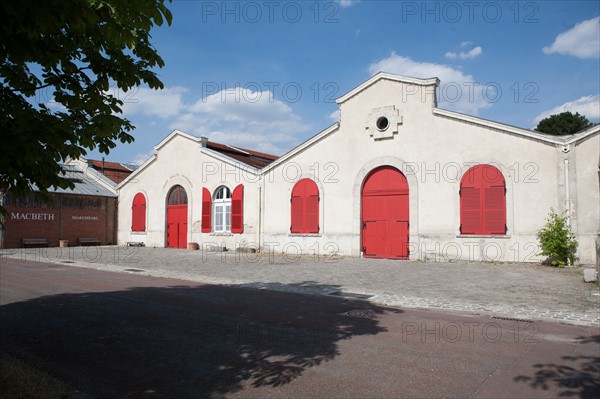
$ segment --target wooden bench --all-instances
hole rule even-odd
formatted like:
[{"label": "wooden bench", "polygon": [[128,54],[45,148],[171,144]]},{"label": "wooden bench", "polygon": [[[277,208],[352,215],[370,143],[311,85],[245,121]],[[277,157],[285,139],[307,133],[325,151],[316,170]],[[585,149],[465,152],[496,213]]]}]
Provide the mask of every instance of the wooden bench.
[{"label": "wooden bench", "polygon": [[48,240],[44,238],[25,238],[21,240],[21,246],[22,248],[31,247],[48,247],[49,245]]},{"label": "wooden bench", "polygon": [[100,241],[98,238],[90,237],[79,237],[78,239],[79,243],[81,246],[90,245],[100,245]]}]

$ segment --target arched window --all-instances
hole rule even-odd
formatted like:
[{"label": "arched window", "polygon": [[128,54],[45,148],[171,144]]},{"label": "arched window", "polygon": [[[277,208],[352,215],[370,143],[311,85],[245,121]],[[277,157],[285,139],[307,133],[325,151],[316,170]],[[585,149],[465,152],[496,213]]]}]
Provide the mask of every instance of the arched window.
[{"label": "arched window", "polygon": [[231,232],[231,191],[225,186],[221,186],[214,192],[213,209],[213,224],[215,232]]},{"label": "arched window", "polygon": [[141,193],[137,193],[133,199],[132,210],[132,232],[142,232],[146,231],[146,200],[145,196]]},{"label": "arched window", "polygon": [[291,204],[291,233],[305,234],[318,233],[320,229],[319,222],[319,191],[315,182],[310,179],[305,178],[298,181],[292,189]]},{"label": "arched window", "polygon": [[461,180],[459,195],[460,195],[460,234],[487,235],[505,235],[507,231],[506,218],[506,189],[505,180],[501,172],[496,168],[490,165],[476,165],[468,170]]},{"label": "arched window", "polygon": [[243,233],[243,214],[244,204],[243,200],[244,188],[242,184],[238,184],[232,192],[225,186],[221,186],[215,191],[213,199],[208,189],[205,186],[202,191],[202,208],[201,231],[204,233],[210,233],[211,231],[220,232]]},{"label": "arched window", "polygon": [[187,195],[184,189],[179,185],[175,185],[171,190],[168,197],[168,205],[183,205],[188,203],[187,199]]}]

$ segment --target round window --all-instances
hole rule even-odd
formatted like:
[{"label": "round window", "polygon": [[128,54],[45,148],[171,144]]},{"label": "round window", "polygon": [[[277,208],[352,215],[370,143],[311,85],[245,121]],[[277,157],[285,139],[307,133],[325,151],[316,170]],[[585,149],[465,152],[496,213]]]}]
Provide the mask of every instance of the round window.
[{"label": "round window", "polygon": [[383,117],[379,117],[376,122],[376,126],[379,131],[385,131],[389,126],[389,121],[387,117],[381,116]]}]

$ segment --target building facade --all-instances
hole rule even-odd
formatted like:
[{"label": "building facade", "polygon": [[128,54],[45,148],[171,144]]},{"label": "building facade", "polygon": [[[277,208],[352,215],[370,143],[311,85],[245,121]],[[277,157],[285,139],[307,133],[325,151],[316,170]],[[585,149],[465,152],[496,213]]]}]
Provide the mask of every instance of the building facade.
[{"label": "building facade", "polygon": [[115,188],[116,183],[92,168],[87,160],[73,160],[65,163],[63,169],[65,177],[74,183],[75,189],[63,189],[49,190],[49,201],[45,201],[34,193],[24,197],[15,197],[9,192],[2,194],[2,203],[7,209],[4,225],[0,232],[0,248],[18,248],[33,240],[37,243],[30,245],[57,247],[60,240],[67,240],[70,246],[78,245],[81,238],[94,239],[95,243],[105,245],[117,244],[117,222],[118,200]]},{"label": "building facade", "polygon": [[119,185],[119,243],[142,242],[148,246],[184,248],[191,241],[205,248],[249,248],[294,254],[344,255],[402,259],[447,260],[540,261],[537,234],[552,208],[566,212],[579,243],[579,256],[582,263],[596,263],[595,241],[600,231],[600,126],[569,136],[552,136],[438,108],[436,98],[437,79],[419,79],[379,73],[337,100],[341,120],[279,158],[232,146],[214,143],[176,130],[155,147],[156,153]]}]

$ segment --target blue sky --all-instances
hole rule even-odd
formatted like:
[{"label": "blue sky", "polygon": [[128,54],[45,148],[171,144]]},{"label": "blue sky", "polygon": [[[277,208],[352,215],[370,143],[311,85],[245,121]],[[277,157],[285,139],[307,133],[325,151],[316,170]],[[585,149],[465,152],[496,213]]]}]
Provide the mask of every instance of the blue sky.
[{"label": "blue sky", "polygon": [[[534,128],[540,117],[565,110],[579,111],[595,122],[600,119],[600,31],[600,1],[483,2],[343,1],[227,1],[176,1],[170,5],[173,15],[173,25],[152,30],[153,42],[167,65],[157,73],[166,86],[161,92],[142,88],[132,93],[116,93],[125,101],[124,114],[138,127],[133,133],[136,142],[116,147],[106,159],[124,162],[141,162],[151,154],[154,146],[174,129],[233,145],[279,154],[284,153],[330,125],[337,119],[335,100],[379,71],[425,78],[436,76],[441,78],[440,107],[526,128]],[[100,158],[102,154],[91,152],[89,158]]]}]

